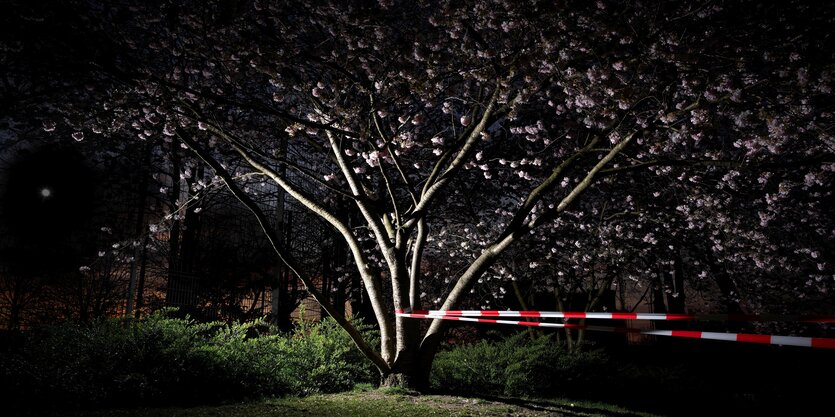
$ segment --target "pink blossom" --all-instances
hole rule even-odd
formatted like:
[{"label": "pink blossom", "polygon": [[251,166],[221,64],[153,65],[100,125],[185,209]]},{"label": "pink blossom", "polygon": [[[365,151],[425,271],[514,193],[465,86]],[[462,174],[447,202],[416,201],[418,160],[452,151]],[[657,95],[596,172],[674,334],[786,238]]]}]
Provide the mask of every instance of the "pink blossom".
[{"label": "pink blossom", "polygon": [[442,106],[442,112],[445,114],[449,114],[453,112],[452,106],[450,102],[444,102]]}]

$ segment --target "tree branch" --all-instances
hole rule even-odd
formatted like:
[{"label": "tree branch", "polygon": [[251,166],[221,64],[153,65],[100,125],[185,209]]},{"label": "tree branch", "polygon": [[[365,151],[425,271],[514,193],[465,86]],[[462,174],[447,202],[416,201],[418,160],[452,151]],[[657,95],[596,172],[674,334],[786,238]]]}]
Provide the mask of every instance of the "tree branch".
[{"label": "tree branch", "polygon": [[565,170],[571,166],[582,156],[590,152],[600,140],[600,136],[596,135],[592,139],[587,145],[560,163],[544,181],[530,192],[520,208],[516,212],[506,228],[506,233],[511,232],[519,227],[531,211],[537,202],[541,201],[545,194],[555,186],[558,179],[562,177]]},{"label": "tree branch", "polygon": [[417,234],[413,242],[410,275],[410,302],[412,309],[421,309],[420,296],[420,279],[421,275],[420,266],[423,252],[428,234],[426,228],[426,219],[420,218],[417,224]]},{"label": "tree branch", "polygon": [[701,166],[740,169],[791,169],[801,167],[835,163],[835,155],[831,154],[826,154],[811,158],[789,161],[759,162],[728,160],[654,160],[631,165],[607,169],[600,172],[601,175],[612,175],[624,172],[638,171],[649,167],[658,166]]},{"label": "tree branch", "polygon": [[[474,127],[448,167],[438,178],[433,184],[428,181],[419,201],[412,212],[409,220],[404,223],[404,228],[412,227],[418,218],[422,217],[427,208],[437,196],[440,191],[450,182],[452,177],[461,169],[475,144],[486,127],[493,113],[499,94],[498,85],[493,93],[487,106],[478,124]],[[430,178],[441,168],[437,165]]]},{"label": "tree branch", "polygon": [[[353,170],[342,154],[341,147],[334,136],[331,132],[326,132],[332,151],[336,159],[337,164],[340,168],[354,196],[354,200],[356,204],[375,236],[381,249],[393,247],[393,243],[389,238],[382,221],[382,214],[373,212],[371,207],[367,204],[368,198],[364,190],[360,185]],[[384,255],[387,252],[383,250]]]},{"label": "tree branch", "polygon": [[[374,276],[369,267],[369,263],[355,237],[348,226],[325,208],[306,196],[271,168],[258,161],[244,149],[237,145],[231,137],[216,127],[209,125],[213,132],[221,136],[251,166],[271,179],[311,212],[315,214],[330,224],[342,235],[352,252],[357,268],[369,294],[373,309],[381,329],[381,338],[384,342],[389,340],[393,330],[387,309],[382,302],[382,292],[381,283]],[[383,353],[384,358],[388,358],[388,348]]]},{"label": "tree branch", "polygon": [[[484,250],[459,278],[440,309],[452,309],[456,307],[461,299],[474,284],[479,276],[490,267],[507,247],[520,237],[525,235],[531,230],[535,229],[565,210],[577,197],[591,185],[597,173],[632,141],[637,133],[633,132],[611,149],[609,153],[605,156],[593,167],[589,170],[585,178],[573,188],[571,192],[553,209],[534,219],[525,224],[520,225],[514,230],[505,230],[496,241]],[[421,349],[434,349],[433,345],[424,347],[426,343],[436,343],[438,339],[437,335],[442,331],[443,321],[436,318],[432,323],[423,340]]]},{"label": "tree branch", "polygon": [[367,357],[371,359],[381,372],[390,372],[390,367],[379,353],[369,346],[361,334],[343,315],[339,313],[323,294],[319,292],[311,277],[303,273],[297,261],[281,246],[280,241],[271,227],[266,216],[261,209],[234,181],[230,173],[223,168],[220,163],[213,158],[194,141],[178,133],[178,137],[202,160],[207,164],[221,177],[228,188],[236,198],[244,204],[253,214],[270,242],[271,246],[282,261],[304,284],[308,291],[329,315],[334,318],[341,327],[346,330],[356,345]]},{"label": "tree branch", "polygon": [[[270,115],[276,116],[286,121],[300,124],[304,126],[316,128],[353,137],[359,137],[356,133],[346,130],[337,128],[330,125],[315,122],[302,118],[293,115],[271,107],[254,103],[249,103],[243,102],[219,95],[205,90],[201,91],[157,77],[148,77],[147,80],[172,89],[178,91],[192,94],[201,97],[212,100],[218,103],[230,105],[243,109],[247,109]],[[132,79],[143,79],[137,74],[129,74],[124,72],[120,75],[127,76]]]}]

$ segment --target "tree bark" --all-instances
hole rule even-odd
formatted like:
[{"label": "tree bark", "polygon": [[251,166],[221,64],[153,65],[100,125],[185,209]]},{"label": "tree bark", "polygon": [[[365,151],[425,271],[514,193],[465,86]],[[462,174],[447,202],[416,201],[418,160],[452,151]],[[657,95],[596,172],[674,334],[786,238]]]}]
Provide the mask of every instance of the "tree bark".
[{"label": "tree bark", "polygon": [[180,220],[176,217],[177,207],[177,202],[179,198],[181,183],[179,175],[180,169],[180,159],[177,147],[178,142],[172,140],[171,147],[171,163],[172,161],[171,173],[172,183],[169,195],[169,203],[171,208],[172,224],[169,233],[169,237],[168,246],[169,250],[168,257],[168,280],[166,288],[166,305],[173,306],[181,306],[182,302],[181,294],[183,290],[183,282],[182,277],[179,273],[181,267],[180,250]]},{"label": "tree bark", "polygon": [[681,258],[677,250],[674,259],[673,271],[669,271],[664,274],[665,284],[670,291],[667,295],[667,300],[668,312],[671,313],[681,314],[685,313],[685,297],[683,273],[683,268]]},{"label": "tree bark", "polygon": [[143,238],[140,258],[141,260],[140,264],[139,277],[136,293],[135,313],[134,315],[135,319],[139,319],[141,315],[141,311],[144,306],[144,294],[147,260],[147,247],[149,238],[147,229]]},{"label": "tree bark", "polygon": [[708,248],[707,250],[709,267],[712,275],[720,291],[724,305],[728,314],[742,314],[743,310],[738,301],[739,296],[737,286],[731,278],[714,257]]}]

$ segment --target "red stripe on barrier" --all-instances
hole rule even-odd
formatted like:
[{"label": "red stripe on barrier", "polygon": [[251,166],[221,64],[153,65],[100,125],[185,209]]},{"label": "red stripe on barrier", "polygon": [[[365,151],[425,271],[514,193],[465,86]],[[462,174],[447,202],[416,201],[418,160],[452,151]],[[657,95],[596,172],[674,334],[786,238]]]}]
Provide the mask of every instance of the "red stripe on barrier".
[{"label": "red stripe on barrier", "polygon": [[612,315],[612,319],[636,319],[637,317],[637,313],[629,313],[617,312],[613,312]]},{"label": "red stripe on barrier", "polygon": [[698,331],[690,331],[672,330],[672,331],[671,335],[675,337],[696,338],[698,338],[697,339],[702,337],[702,332]]},{"label": "red stripe on barrier", "polygon": [[569,319],[582,319],[586,318],[586,314],[585,313],[575,312],[565,312],[564,314],[564,318]]},{"label": "red stripe on barrier", "polygon": [[498,316],[500,315],[498,311],[494,310],[483,310],[485,311],[481,311],[481,315],[484,316],[494,316],[492,317]]},{"label": "red stripe on barrier", "polygon": [[835,349],[835,339],[823,338],[811,338],[811,346],[818,348],[824,348]]},{"label": "red stripe on barrier", "polygon": [[521,325],[527,326],[536,327],[540,326],[541,323],[539,322],[521,321],[519,321],[518,324]]},{"label": "red stripe on barrier", "polygon": [[541,315],[539,311],[520,311],[520,316],[523,317],[540,317]]},{"label": "red stripe on barrier", "polygon": [[745,342],[767,344],[771,344],[771,336],[767,335],[742,334],[741,334],[737,334],[737,342]]},{"label": "red stripe on barrier", "polygon": [[688,314],[667,314],[666,316],[666,320],[693,320],[696,318],[692,315]]}]

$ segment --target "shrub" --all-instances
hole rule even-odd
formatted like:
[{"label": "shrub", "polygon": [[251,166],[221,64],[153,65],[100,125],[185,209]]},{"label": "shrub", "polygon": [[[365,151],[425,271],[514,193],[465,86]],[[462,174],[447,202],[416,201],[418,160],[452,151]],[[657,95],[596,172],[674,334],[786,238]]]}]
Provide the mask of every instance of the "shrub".
[{"label": "shrub", "polygon": [[460,346],[439,353],[433,365],[431,383],[433,388],[471,394],[484,394],[506,396],[528,396],[547,397],[577,393],[590,388],[609,376],[607,357],[599,350],[570,353],[548,336],[530,337],[528,333],[521,333],[498,341],[482,341],[470,345]]},{"label": "shrub", "polygon": [[131,350],[132,339],[114,322],[101,322],[89,327],[73,324],[49,327],[29,336],[18,353],[8,355],[3,361],[2,372],[5,386],[12,388],[8,393],[11,400],[29,397],[36,399],[45,397],[55,402],[72,406],[103,401],[121,389],[120,380],[111,378],[121,373],[131,356],[125,354]]},{"label": "shrub", "polygon": [[[284,341],[285,354],[284,371],[290,374],[287,378],[294,393],[303,394],[344,391],[352,388],[354,383],[372,383],[378,374],[374,367],[358,350],[351,339],[338,325],[335,321],[330,318],[315,324],[301,322],[294,335]],[[361,331],[369,335],[369,343],[378,344],[378,337],[366,326],[359,325]]]},{"label": "shrub", "polygon": [[[114,320],[105,320],[86,325],[68,323],[31,332],[16,347],[0,357],[0,384],[8,388],[2,392],[9,397],[0,400],[11,407],[33,404],[48,404],[57,408],[103,406],[159,405],[205,403],[250,397],[329,392],[350,389],[354,383],[374,381],[374,368],[357,350],[346,333],[330,318],[314,324],[301,323],[293,334],[282,334],[262,320],[243,323],[199,323],[189,318],[174,318],[166,310],[151,315],[142,321],[131,323]],[[359,326],[373,340],[377,337],[369,328]]]}]

